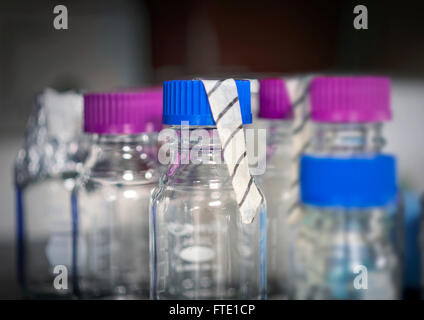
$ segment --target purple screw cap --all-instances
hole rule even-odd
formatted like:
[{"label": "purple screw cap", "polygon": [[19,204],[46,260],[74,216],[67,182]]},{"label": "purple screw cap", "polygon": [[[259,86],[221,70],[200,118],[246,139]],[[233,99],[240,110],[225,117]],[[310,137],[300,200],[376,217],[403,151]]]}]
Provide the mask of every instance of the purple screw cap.
[{"label": "purple screw cap", "polygon": [[310,87],[311,117],[312,121],[323,122],[357,123],[374,122],[382,122],[390,120],[392,117],[390,106],[390,79],[386,77],[356,76],[358,77],[319,77],[312,80]]},{"label": "purple screw cap", "polygon": [[136,134],[146,132],[157,132],[161,130],[162,126],[162,88],[157,87],[155,88],[148,88],[136,91],[109,92],[88,94],[84,95],[84,130],[86,133],[107,134],[115,135],[120,134]]},{"label": "purple screw cap", "polygon": [[264,79],[260,80],[260,107],[258,116],[261,118],[274,119],[285,119],[292,118],[292,105],[284,80],[276,78],[274,79]]}]

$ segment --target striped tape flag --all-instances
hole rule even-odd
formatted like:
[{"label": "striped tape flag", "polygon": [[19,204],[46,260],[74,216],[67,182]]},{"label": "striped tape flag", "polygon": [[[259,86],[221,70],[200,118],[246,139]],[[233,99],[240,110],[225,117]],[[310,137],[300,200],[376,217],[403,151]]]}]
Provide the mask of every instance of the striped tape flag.
[{"label": "striped tape flag", "polygon": [[232,182],[233,187],[243,223],[251,223],[265,198],[259,190],[254,179],[250,173],[248,165],[248,159],[245,138],[239,101],[237,87],[234,79],[228,79],[226,80],[202,80],[207,93],[213,117],[215,121],[225,162],[227,166]]},{"label": "striped tape flag", "polygon": [[300,217],[301,213],[300,202],[299,169],[300,158],[309,147],[311,140],[309,97],[309,84],[313,76],[308,76],[289,77],[282,80],[285,81],[289,96],[292,102],[293,112],[292,143],[292,156],[291,177],[289,207],[287,215],[290,223],[297,221]]}]

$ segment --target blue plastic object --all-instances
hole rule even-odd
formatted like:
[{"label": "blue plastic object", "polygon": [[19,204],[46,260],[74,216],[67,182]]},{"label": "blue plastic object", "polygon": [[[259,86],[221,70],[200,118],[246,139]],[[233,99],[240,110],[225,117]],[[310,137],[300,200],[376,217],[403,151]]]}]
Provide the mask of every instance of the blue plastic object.
[{"label": "blue plastic object", "polygon": [[353,158],[335,157],[324,157],[305,155],[301,158],[300,172],[301,194],[301,201],[305,204],[324,207],[338,207],[355,208],[378,207],[387,205],[396,200],[397,196],[396,163],[395,157],[390,155],[381,155],[357,157]]},{"label": "blue plastic object", "polygon": [[[202,126],[215,125],[207,95],[203,83],[199,80],[174,80],[164,82],[163,87],[163,124],[170,125],[180,125],[182,121],[188,122],[189,125]],[[252,123],[250,85],[250,81],[246,80],[236,80],[236,81],[243,124],[247,124]]]}]

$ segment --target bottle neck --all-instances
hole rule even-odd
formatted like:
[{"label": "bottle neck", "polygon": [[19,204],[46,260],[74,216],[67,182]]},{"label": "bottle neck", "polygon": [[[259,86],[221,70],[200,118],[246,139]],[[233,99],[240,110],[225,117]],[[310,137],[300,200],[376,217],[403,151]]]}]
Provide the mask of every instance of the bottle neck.
[{"label": "bottle neck", "polygon": [[292,120],[269,120],[263,121],[264,125],[263,126],[266,130],[267,152],[267,158],[268,162],[272,159],[277,157],[287,157],[288,149],[291,140],[292,128]]},{"label": "bottle neck", "polygon": [[156,134],[148,134],[126,135],[96,135],[92,136],[92,145],[89,159],[87,161],[85,166],[88,171],[90,176],[97,176],[115,178],[119,179],[121,176],[126,181],[130,176],[135,177],[139,175],[145,178],[152,178],[150,172],[157,168],[158,164],[156,159],[157,149],[157,141]]},{"label": "bottle neck", "polygon": [[312,127],[312,139],[310,148],[310,152],[322,154],[347,154],[380,153],[385,144],[385,140],[382,134],[382,123],[314,123]]},{"label": "bottle neck", "polygon": [[[167,150],[167,152],[159,151],[159,160],[162,164],[168,164],[168,169],[166,174],[162,176],[162,182],[166,184],[171,180],[172,184],[176,184],[188,186],[202,186],[209,188],[226,185],[231,187],[231,182],[226,164],[224,160],[220,141],[217,130],[215,126],[191,126],[188,128],[182,128],[179,126],[173,126],[168,129],[173,130],[168,133],[165,139],[161,138],[159,143],[162,144],[161,150]],[[163,159],[160,154],[167,154]],[[166,159],[167,163],[162,160]]]},{"label": "bottle neck", "polygon": [[192,126],[188,128],[182,128],[179,126],[174,126],[170,128],[176,132],[174,138],[169,141],[171,148],[177,152],[177,162],[180,164],[189,164],[189,163],[198,165],[203,164],[225,164],[222,153],[220,140],[216,126]]}]

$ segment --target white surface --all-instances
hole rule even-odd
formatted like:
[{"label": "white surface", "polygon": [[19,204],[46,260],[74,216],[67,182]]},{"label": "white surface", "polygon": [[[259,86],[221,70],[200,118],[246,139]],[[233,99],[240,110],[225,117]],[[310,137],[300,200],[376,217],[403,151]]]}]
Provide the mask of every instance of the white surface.
[{"label": "white surface", "polygon": [[395,154],[398,158],[398,168],[400,175],[400,183],[404,186],[417,190],[421,193],[424,192],[424,94],[424,81],[412,80],[394,80],[392,84],[392,95],[393,121],[385,125],[385,129],[384,133],[388,143],[385,150]]}]

